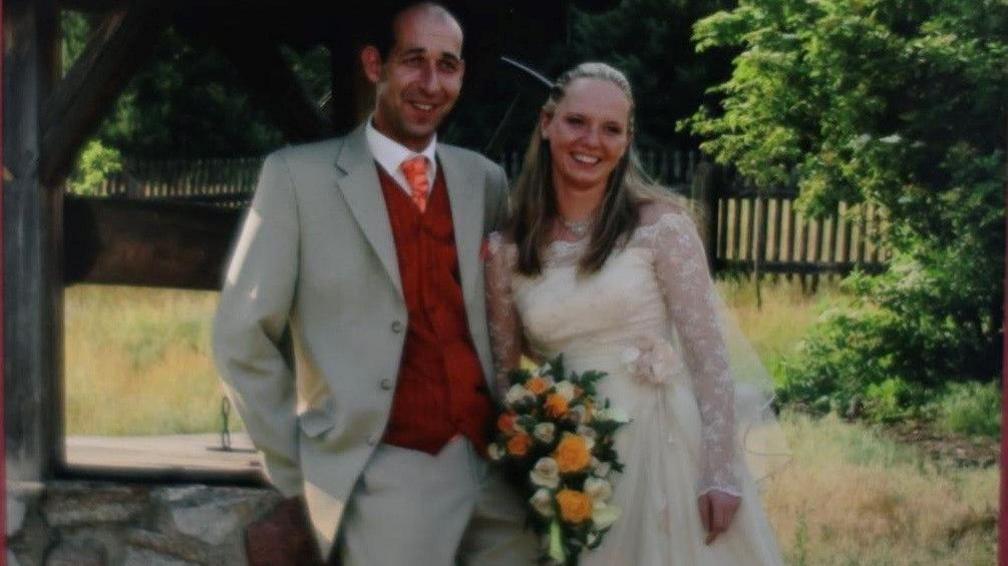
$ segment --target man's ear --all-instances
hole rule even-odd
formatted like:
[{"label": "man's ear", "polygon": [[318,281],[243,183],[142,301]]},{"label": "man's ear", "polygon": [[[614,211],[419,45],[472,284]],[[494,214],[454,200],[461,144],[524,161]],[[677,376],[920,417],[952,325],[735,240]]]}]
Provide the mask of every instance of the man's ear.
[{"label": "man's ear", "polygon": [[372,45],[368,45],[362,49],[360,55],[362,68],[365,75],[371,83],[376,84],[381,81],[382,67],[382,59],[378,48]]}]

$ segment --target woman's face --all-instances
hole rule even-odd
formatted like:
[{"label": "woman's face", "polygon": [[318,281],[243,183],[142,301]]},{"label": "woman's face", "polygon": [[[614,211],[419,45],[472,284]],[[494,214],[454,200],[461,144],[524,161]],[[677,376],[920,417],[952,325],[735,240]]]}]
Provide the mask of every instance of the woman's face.
[{"label": "woman's face", "polygon": [[579,191],[603,190],[610,175],[627,150],[630,141],[629,124],[630,101],[614,83],[605,80],[586,78],[580,78],[570,82],[552,115],[543,113],[541,117],[542,136],[549,141],[552,160],[554,182],[558,191],[570,190]]}]

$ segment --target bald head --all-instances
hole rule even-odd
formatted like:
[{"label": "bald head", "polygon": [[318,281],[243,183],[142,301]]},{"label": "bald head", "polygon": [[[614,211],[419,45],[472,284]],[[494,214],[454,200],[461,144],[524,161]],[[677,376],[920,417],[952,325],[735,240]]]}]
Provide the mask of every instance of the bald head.
[{"label": "bald head", "polygon": [[464,33],[458,19],[452,12],[437,2],[424,1],[408,3],[382,16],[376,14],[377,20],[372,19],[370,36],[363,44],[376,47],[384,59],[387,59],[393,47],[401,37],[404,22],[421,20],[439,24],[451,29],[461,37]]}]

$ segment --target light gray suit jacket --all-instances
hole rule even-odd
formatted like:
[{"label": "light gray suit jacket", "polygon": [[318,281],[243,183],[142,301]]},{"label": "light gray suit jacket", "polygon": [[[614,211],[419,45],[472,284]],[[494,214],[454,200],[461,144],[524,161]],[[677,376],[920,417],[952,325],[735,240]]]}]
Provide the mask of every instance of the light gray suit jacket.
[{"label": "light gray suit jacket", "polygon": [[[329,554],[350,492],[382,435],[390,413],[407,321],[395,246],[374,160],[366,143],[363,126],[346,137],[279,150],[266,158],[251,207],[243,224],[226,276],[214,325],[214,357],[229,394],[257,448],[263,453],[269,479],[287,497],[303,493],[323,557]],[[436,151],[448,190],[469,330],[488,381],[493,376],[487,329],[481,248],[483,237],[502,222],[507,210],[506,177],[501,168],[476,152],[439,144]],[[293,349],[293,369],[285,360],[280,343],[288,325]]]}]

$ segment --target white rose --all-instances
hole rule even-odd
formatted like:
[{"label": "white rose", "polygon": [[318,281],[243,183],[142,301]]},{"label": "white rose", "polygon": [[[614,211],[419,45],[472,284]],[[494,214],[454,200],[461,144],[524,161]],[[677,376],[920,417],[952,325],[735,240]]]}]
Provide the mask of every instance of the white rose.
[{"label": "white rose", "polygon": [[535,400],[535,395],[521,384],[515,384],[509,389],[505,395],[505,403],[510,406],[513,406],[525,400]]},{"label": "white rose", "polygon": [[534,429],[533,436],[538,440],[546,444],[553,442],[555,435],[555,424],[550,422],[544,422],[536,425]]},{"label": "white rose", "polygon": [[606,462],[601,462],[594,459],[594,467],[593,474],[598,477],[603,478],[607,476],[611,470],[611,465]]},{"label": "white rose", "polygon": [[631,419],[629,417],[624,411],[611,407],[609,408],[596,410],[595,415],[595,420],[606,421],[610,421],[624,424],[629,423]]},{"label": "white rose", "polygon": [[529,500],[532,507],[540,516],[548,518],[554,516],[553,497],[551,491],[544,488],[539,488]]},{"label": "white rose", "polygon": [[575,386],[570,382],[565,380],[559,382],[554,385],[554,391],[569,402],[575,397]]},{"label": "white rose", "polygon": [[558,487],[560,479],[558,465],[554,458],[544,457],[538,460],[529,475],[532,483],[538,487],[545,488],[554,489]]},{"label": "white rose", "polygon": [[579,426],[582,422],[586,422],[586,418],[587,410],[583,405],[577,405],[570,408],[566,416],[570,421]]},{"label": "white rose", "polygon": [[597,440],[597,431],[593,428],[589,426],[583,425],[579,425],[576,430],[577,434],[585,438],[588,438],[593,440]]},{"label": "white rose", "polygon": [[487,453],[490,460],[496,462],[501,460],[505,457],[505,452],[503,448],[499,445],[495,443],[490,443],[487,448]]},{"label": "white rose", "polygon": [[592,520],[595,527],[599,529],[605,529],[609,527],[617,521],[621,514],[620,508],[613,505],[602,503],[598,503],[594,505]]},{"label": "white rose", "polygon": [[583,488],[585,494],[589,496],[595,503],[608,501],[612,494],[612,487],[610,483],[604,479],[594,477],[590,477],[585,480]]}]

